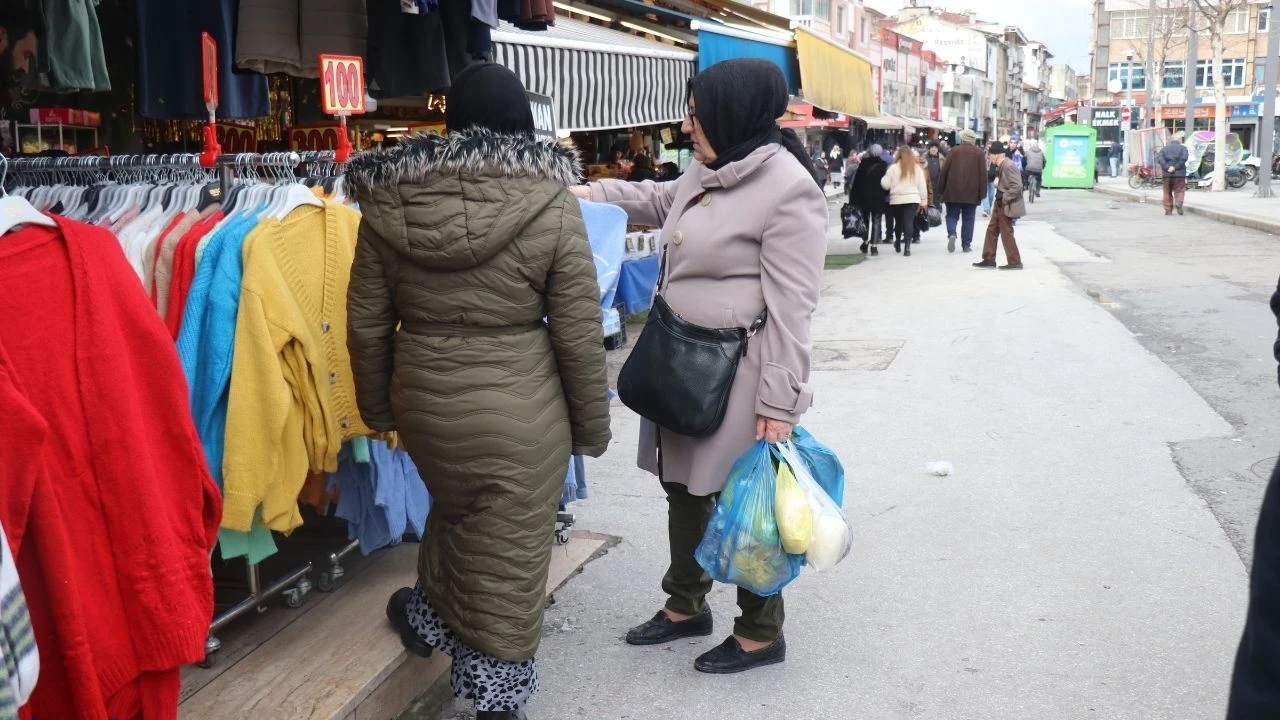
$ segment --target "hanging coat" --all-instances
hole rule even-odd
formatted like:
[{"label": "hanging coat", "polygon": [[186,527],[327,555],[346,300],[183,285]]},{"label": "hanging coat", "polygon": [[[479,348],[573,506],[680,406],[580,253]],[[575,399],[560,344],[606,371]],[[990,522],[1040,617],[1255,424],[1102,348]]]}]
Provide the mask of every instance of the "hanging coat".
[{"label": "hanging coat", "polygon": [[575,154],[548,141],[470,130],[445,137],[420,134],[390,152],[361,154],[350,163],[345,178],[363,212],[348,299],[349,344],[361,416],[376,431],[398,430],[433,498],[419,560],[419,581],[431,605],[466,645],[507,662],[532,659],[539,642],[556,513],[572,453],[599,457],[610,440],[601,310],[595,266],[577,201],[567,189],[579,172]]}]

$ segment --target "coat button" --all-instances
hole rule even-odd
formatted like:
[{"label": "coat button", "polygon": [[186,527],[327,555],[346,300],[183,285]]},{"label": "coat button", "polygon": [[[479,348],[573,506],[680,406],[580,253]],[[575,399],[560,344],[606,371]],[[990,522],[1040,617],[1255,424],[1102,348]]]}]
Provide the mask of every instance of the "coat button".
[{"label": "coat button", "polygon": [[332,384],[336,383],[338,379],[338,376],[336,372],[330,372],[328,377],[328,381]]},{"label": "coat button", "polygon": [[683,235],[681,231],[675,231],[672,236],[672,242],[677,245],[681,244],[683,239]]},{"label": "coat button", "polygon": [[330,330],[330,323],[327,321],[321,321],[321,329],[323,333],[328,333]]},{"label": "coat button", "polygon": [[700,203],[701,206],[706,207],[711,204],[711,197],[709,193],[704,193]]},{"label": "coat button", "polygon": [[348,418],[342,418],[339,422],[340,428],[344,429],[348,429],[350,426],[350,422]]}]

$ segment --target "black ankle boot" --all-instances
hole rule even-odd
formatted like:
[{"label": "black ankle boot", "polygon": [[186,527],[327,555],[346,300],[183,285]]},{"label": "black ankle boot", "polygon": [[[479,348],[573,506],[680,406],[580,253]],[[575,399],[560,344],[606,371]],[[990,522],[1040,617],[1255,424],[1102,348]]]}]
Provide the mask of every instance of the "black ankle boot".
[{"label": "black ankle boot", "polygon": [[416,590],[406,587],[395,591],[389,599],[386,611],[388,619],[400,638],[403,647],[408,651],[420,657],[426,658],[432,655],[433,649],[425,643],[413,628],[408,619],[407,606]]}]

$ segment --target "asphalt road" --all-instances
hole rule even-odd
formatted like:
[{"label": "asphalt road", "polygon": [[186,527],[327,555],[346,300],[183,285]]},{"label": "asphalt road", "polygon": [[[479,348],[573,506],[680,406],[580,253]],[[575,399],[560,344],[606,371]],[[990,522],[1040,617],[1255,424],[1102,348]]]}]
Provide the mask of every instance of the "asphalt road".
[{"label": "asphalt road", "polygon": [[1235,429],[1229,436],[1172,442],[1170,451],[1186,480],[1208,504],[1247,566],[1250,557],[1257,511],[1267,480],[1280,452],[1280,393],[1272,345],[1276,338],[1276,323],[1267,305],[1280,273],[1280,237],[1189,215],[1166,217],[1159,205],[1118,201],[1083,191],[1048,191],[1032,206],[1028,222],[1047,221],[1061,235],[1111,262],[1056,261],[1063,272],[1087,292],[1099,295],[1104,306],[1133,333],[1136,340],[1180,375]]}]

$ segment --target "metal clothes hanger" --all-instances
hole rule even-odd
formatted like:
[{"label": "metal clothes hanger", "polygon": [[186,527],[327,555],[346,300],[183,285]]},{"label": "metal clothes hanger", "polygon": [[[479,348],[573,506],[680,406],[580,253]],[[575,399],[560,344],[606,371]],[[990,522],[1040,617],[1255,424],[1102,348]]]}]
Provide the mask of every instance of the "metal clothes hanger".
[{"label": "metal clothes hanger", "polygon": [[57,223],[51,218],[41,213],[25,198],[21,196],[8,194],[4,189],[4,182],[7,176],[8,168],[8,159],[0,153],[0,235],[7,233],[17,227],[27,224],[56,227]]}]

